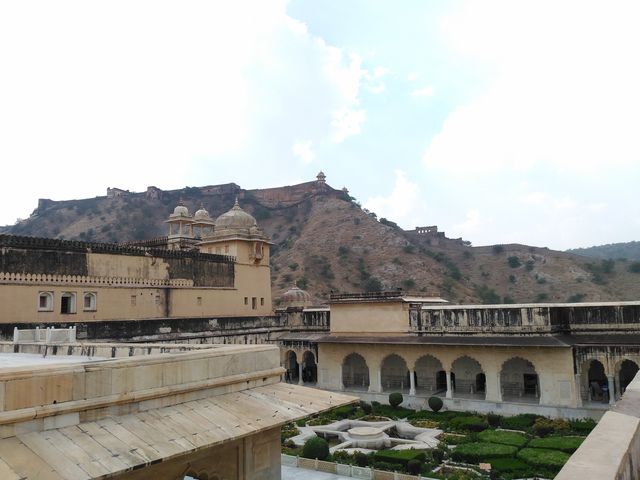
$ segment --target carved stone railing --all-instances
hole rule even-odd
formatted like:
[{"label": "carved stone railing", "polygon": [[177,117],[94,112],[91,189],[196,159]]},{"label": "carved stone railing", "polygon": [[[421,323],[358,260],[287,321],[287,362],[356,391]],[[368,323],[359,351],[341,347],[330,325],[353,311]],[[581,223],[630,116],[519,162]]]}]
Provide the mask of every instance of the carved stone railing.
[{"label": "carved stone railing", "polygon": [[191,279],[156,279],[140,278],[118,277],[102,277],[75,275],[26,274],[0,272],[0,283],[59,285],[84,285],[107,286],[161,287],[165,286],[176,287],[193,287],[195,283]]}]

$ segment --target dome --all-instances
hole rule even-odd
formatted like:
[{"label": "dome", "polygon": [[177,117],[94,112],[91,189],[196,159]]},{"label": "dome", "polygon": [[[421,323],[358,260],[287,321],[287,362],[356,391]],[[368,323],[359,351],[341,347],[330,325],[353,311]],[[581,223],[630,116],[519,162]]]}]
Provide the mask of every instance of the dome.
[{"label": "dome", "polygon": [[209,220],[211,219],[209,214],[207,210],[205,209],[203,205],[201,205],[199,210],[196,211],[194,215],[194,219],[197,220]]},{"label": "dome", "polygon": [[284,305],[289,306],[305,306],[311,304],[311,297],[309,293],[305,291],[294,285],[288,290],[283,294],[282,298]]},{"label": "dome", "polygon": [[170,216],[175,216],[190,217],[189,212],[187,207],[181,202],[175,207],[175,208],[172,215]]},{"label": "dome", "polygon": [[236,200],[234,206],[227,212],[219,216],[215,222],[216,229],[223,229],[227,228],[234,229],[249,229],[253,227],[257,227],[257,223],[254,217],[247,213],[239,205],[237,199]]}]

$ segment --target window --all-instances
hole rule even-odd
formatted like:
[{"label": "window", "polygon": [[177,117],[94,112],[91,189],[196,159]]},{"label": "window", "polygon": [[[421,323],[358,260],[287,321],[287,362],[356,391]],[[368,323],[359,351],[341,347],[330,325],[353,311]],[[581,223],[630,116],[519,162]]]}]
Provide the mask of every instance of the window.
[{"label": "window", "polygon": [[137,300],[137,299],[136,295],[131,295],[131,306],[136,306]]},{"label": "window", "polygon": [[227,254],[229,253],[229,247],[230,246],[226,245],[224,247],[224,253]]},{"label": "window", "polygon": [[83,302],[83,310],[86,311],[96,311],[97,307],[97,294],[94,292],[86,292],[84,293]]},{"label": "window", "polygon": [[257,299],[256,297],[252,297],[252,309],[254,309],[254,311],[257,307]]},{"label": "window", "polygon": [[72,292],[63,292],[61,298],[61,305],[60,314],[72,314],[76,313],[76,294]]},{"label": "window", "polygon": [[264,306],[264,299],[262,296],[260,299],[260,305],[263,306]]},{"label": "window", "polygon": [[38,311],[53,311],[53,292],[40,292],[38,302]]},{"label": "window", "polygon": [[202,305],[202,298],[203,297],[199,296],[197,298],[197,305],[200,306]]},{"label": "window", "polygon": [[248,297],[244,297],[244,305],[248,305]]}]

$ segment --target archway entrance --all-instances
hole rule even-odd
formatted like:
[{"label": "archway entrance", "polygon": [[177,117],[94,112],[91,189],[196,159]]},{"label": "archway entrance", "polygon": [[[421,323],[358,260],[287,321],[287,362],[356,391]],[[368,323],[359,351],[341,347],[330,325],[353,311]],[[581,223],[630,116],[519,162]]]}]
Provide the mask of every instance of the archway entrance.
[{"label": "archway entrance", "polygon": [[302,377],[304,383],[316,384],[317,380],[317,367],[314,355],[311,351],[305,351],[303,355],[303,360]]},{"label": "archway entrance", "polygon": [[297,383],[299,379],[299,366],[296,353],[290,349],[287,353],[285,364],[286,373],[285,371],[285,380],[288,382]]},{"label": "archway entrance", "polygon": [[628,359],[623,361],[620,365],[619,373],[618,378],[620,391],[618,392],[622,395],[637,373],[639,369],[638,365],[634,362]]},{"label": "archway entrance", "polygon": [[405,360],[401,357],[395,354],[391,354],[384,359],[381,366],[381,371],[382,391],[389,391],[408,392],[410,385],[409,372]]},{"label": "archway entrance", "polygon": [[587,376],[588,394],[588,400],[591,401],[607,403],[609,401],[608,382],[603,364],[597,360],[590,360]]},{"label": "archway entrance", "polygon": [[500,383],[503,401],[531,403],[539,403],[539,382],[537,373],[532,363],[522,358],[517,357],[509,360],[503,364],[500,376]]},{"label": "archway entrance", "polygon": [[370,382],[369,375],[369,369],[364,358],[360,355],[356,353],[350,353],[344,360],[342,366],[342,382],[345,389],[354,390],[368,390]]},{"label": "archway entrance", "polygon": [[[431,394],[440,390],[446,390],[446,374],[443,369],[442,364],[438,359],[430,355],[426,355],[419,358],[415,364],[415,370],[416,376],[415,380],[416,393]],[[443,378],[444,384],[442,384],[442,379]]]},{"label": "archway entrance", "polygon": [[484,399],[486,391],[486,381],[484,373],[480,364],[477,360],[467,356],[463,356],[455,360],[452,365],[452,385],[454,397],[465,398]]}]

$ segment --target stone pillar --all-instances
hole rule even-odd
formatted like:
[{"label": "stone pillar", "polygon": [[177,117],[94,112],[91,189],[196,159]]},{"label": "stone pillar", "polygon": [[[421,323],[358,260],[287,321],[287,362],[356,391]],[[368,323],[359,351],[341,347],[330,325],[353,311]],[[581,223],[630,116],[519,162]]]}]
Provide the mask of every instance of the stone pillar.
[{"label": "stone pillar", "polygon": [[298,370],[299,378],[298,383],[299,385],[303,385],[303,363],[298,363]]},{"label": "stone pillar", "polygon": [[451,377],[451,372],[450,370],[446,370],[446,381],[447,387],[446,394],[446,398],[453,398],[453,393]]},{"label": "stone pillar", "polygon": [[615,385],[614,376],[608,375],[607,378],[608,382],[609,400],[610,405],[613,405],[615,402]]},{"label": "stone pillar", "polygon": [[583,404],[581,392],[581,374],[576,374],[574,375],[575,379],[575,389],[576,393],[575,406],[578,408],[583,406]]},{"label": "stone pillar", "polygon": [[500,373],[493,373],[487,372],[486,379],[486,391],[485,400],[493,402],[502,402],[502,395],[500,379]]},{"label": "stone pillar", "polygon": [[368,391],[371,393],[378,393],[382,392],[381,371],[379,367],[373,372],[373,375],[370,375],[370,383]]},{"label": "stone pillar", "polygon": [[414,369],[409,371],[410,375],[410,388],[409,395],[414,395],[416,394],[415,383],[415,373]]}]

